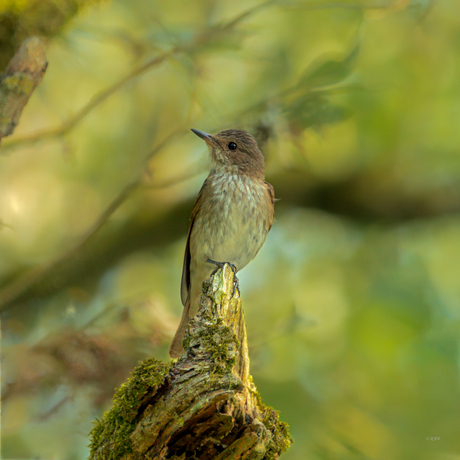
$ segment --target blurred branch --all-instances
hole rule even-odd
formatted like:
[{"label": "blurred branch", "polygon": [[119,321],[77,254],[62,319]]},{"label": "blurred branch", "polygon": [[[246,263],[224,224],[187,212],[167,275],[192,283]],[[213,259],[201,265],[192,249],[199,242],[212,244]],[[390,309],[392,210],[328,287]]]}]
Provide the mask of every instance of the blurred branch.
[{"label": "blurred branch", "polygon": [[309,10],[315,10],[341,8],[350,9],[385,9],[390,7],[382,5],[345,4],[336,2],[323,4],[312,4],[281,2],[274,0],[269,0],[250,8],[228,22],[211,27],[195,37],[190,43],[184,43],[176,45],[171,49],[153,58],[129,72],[118,81],[96,95],[84,106],[68,119],[55,128],[49,128],[30,134],[19,137],[5,144],[3,148],[4,151],[12,148],[62,136],[66,134],[88,115],[91,112],[126,85],[130,81],[138,77],[150,69],[162,63],[166,60],[182,52],[191,52],[203,45],[210,42],[215,39],[220,35],[233,29],[244,20],[254,14],[267,7],[275,5],[291,8],[299,8]]},{"label": "blurred branch", "polygon": [[188,168],[186,172],[182,174],[172,177],[156,183],[154,182],[143,185],[143,188],[150,189],[158,189],[170,187],[176,185],[185,181],[193,178],[206,171],[201,163],[197,167],[193,168]]},{"label": "blurred branch", "polygon": [[131,193],[139,184],[139,179],[136,179],[124,187],[121,191],[112,201],[92,226],[79,240],[76,245],[71,248],[46,265],[35,267],[15,279],[0,291],[0,312],[5,311],[11,302],[17,297],[25,292],[35,284],[39,282],[51,272],[73,257],[86,246],[89,241],[103,226],[109,218],[127,198]]},{"label": "blurred branch", "polygon": [[129,82],[138,77],[150,69],[181,52],[191,52],[209,42],[216,39],[218,36],[231,30],[246,18],[257,11],[274,3],[274,0],[270,0],[247,10],[229,22],[211,27],[200,34],[188,43],[178,44],[171,49],[151,59],[147,62],[132,70],[119,80],[95,96],[84,106],[68,119],[59,126],[16,138],[8,143],[3,148],[4,150],[12,148],[62,136],[71,130],[91,112],[100,105],[117,92]]},{"label": "blurred branch", "polygon": [[424,9],[421,15],[420,14],[419,22],[421,23],[426,19],[433,9],[435,5],[435,3],[438,3],[438,0],[428,0]]},{"label": "blurred branch", "polygon": [[227,264],[204,283],[205,296],[201,299],[199,312],[190,323],[184,342],[186,351],[173,366],[151,359],[145,361],[134,371],[130,380],[119,389],[114,398],[112,407],[94,427],[91,433],[90,460],[165,458],[166,452],[168,458],[199,458],[203,460],[276,459],[289,448],[292,442],[287,425],[279,420],[278,413],[263,404],[250,375],[246,330],[241,300],[238,295],[234,295],[234,273]]},{"label": "blurred branch", "polygon": [[[74,246],[66,250],[54,260],[43,266],[35,267],[25,273],[17,278],[0,290],[0,312],[5,311],[17,297],[24,293],[34,285],[40,282],[51,272],[66,262],[80,252],[99,231],[113,214],[138,187],[142,182],[144,169],[142,167],[137,177],[123,188],[116,197],[112,200],[104,211]],[[173,132],[148,153],[144,159],[144,165],[176,135],[183,129],[180,129]]]},{"label": "blurred branch", "polygon": [[121,79],[95,96],[84,106],[72,116],[58,127],[39,131],[33,134],[19,137],[5,145],[4,149],[34,143],[43,140],[58,137],[64,135],[77,125],[81,121],[91,112],[119,90],[126,84],[133,79],[137,77],[152,67],[161,63],[166,59],[183,49],[179,45],[171,50],[163,54],[152,59],[141,66],[134,69]]},{"label": "blurred branch", "polygon": [[[10,345],[5,366],[11,377],[2,387],[2,402],[9,402],[16,398],[20,398],[33,392],[38,395],[46,393],[51,388],[62,388],[61,400],[50,407],[41,407],[30,416],[35,420],[43,422],[53,417],[66,403],[71,402],[81,387],[92,388],[89,397],[95,406],[106,405],[113,395],[113,388],[119,385],[142,355],[131,351],[128,345],[132,339],[132,334],[114,336],[96,331],[88,332],[80,328],[68,327],[68,321],[63,321],[55,328],[47,329],[46,334],[37,342],[24,347],[24,343]],[[16,370],[11,374],[11,366]]]},{"label": "blurred branch", "polygon": [[47,67],[44,42],[38,37],[32,37],[25,40],[21,45],[9,63],[3,75],[0,75],[0,143],[2,138],[12,134],[18,122],[23,110],[34,90],[40,84]]}]

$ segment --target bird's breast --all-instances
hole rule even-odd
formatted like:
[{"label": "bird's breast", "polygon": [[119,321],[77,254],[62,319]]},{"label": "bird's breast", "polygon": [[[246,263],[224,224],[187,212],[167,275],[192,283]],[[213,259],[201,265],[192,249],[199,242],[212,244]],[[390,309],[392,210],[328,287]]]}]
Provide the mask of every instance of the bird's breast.
[{"label": "bird's breast", "polygon": [[210,177],[206,192],[202,199],[200,209],[197,215],[191,237],[191,248],[192,256],[197,262],[209,259],[221,262],[231,262],[239,269],[243,268],[249,261],[253,259],[263,244],[271,224],[272,205],[264,182],[243,176],[230,174],[217,175]]}]

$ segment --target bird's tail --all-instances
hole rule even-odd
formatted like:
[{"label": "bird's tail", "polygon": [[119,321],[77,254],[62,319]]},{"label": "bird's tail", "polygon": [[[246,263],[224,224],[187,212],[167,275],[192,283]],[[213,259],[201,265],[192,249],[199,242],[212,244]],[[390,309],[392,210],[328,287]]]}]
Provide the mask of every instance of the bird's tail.
[{"label": "bird's tail", "polygon": [[183,342],[185,334],[190,318],[190,295],[185,304],[181,320],[172,342],[169,349],[169,353],[170,357],[174,359],[180,357],[184,350],[183,346]]}]

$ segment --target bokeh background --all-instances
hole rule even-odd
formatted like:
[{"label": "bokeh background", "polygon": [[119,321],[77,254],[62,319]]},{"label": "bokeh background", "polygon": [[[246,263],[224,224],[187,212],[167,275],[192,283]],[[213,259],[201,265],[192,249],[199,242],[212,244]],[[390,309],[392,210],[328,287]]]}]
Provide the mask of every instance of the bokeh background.
[{"label": "bokeh background", "polygon": [[0,302],[2,313],[3,459],[85,459],[91,422],[108,408],[115,388],[122,383],[139,360],[152,357],[168,361],[167,350],[181,313],[179,289],[184,247],[192,204],[207,173],[207,149],[189,128],[215,132],[232,127],[245,128],[256,136],[266,157],[267,180],[273,184],[278,198],[275,223],[262,251],[239,275],[249,336],[252,375],[265,402],[280,411],[281,419],[289,423],[295,443],[282,459],[460,460],[459,324],[460,306],[460,4],[455,0],[270,1],[226,0],[116,0],[101,2],[3,0],[0,10],[0,35],[5,45],[35,32],[48,37],[48,71],[26,108],[13,136],[3,140],[0,152]]}]

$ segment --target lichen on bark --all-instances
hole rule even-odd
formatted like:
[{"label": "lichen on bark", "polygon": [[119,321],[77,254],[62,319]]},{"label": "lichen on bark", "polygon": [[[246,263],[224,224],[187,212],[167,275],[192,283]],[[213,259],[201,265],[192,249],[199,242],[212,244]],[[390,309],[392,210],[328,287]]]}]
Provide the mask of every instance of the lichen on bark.
[{"label": "lichen on bark", "polygon": [[168,365],[152,359],[144,361],[134,371],[131,378],[115,393],[112,408],[95,425],[91,433],[91,460],[178,459],[199,458],[203,460],[219,459],[275,460],[292,444],[287,425],[279,420],[278,413],[263,404],[249,374],[249,363],[244,316],[238,291],[234,292],[233,272],[227,264],[205,282],[199,312],[190,323],[184,343],[186,352],[175,362]]},{"label": "lichen on bark", "polygon": [[0,75],[0,143],[2,138],[12,134],[19,121],[21,114],[35,88],[40,84],[47,67],[44,42],[38,37],[31,37],[23,42],[9,63],[4,73]]}]

